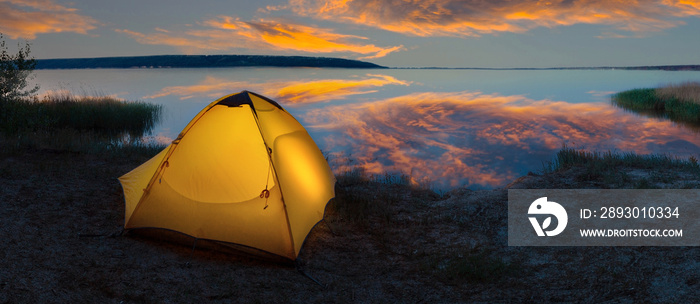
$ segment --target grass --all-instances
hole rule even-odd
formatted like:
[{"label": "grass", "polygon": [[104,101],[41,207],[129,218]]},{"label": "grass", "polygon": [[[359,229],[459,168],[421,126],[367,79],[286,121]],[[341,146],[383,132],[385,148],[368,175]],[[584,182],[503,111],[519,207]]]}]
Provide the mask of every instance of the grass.
[{"label": "grass", "polygon": [[[680,174],[687,174],[700,177],[700,166],[696,157],[691,156],[687,159],[666,155],[657,154],[643,155],[632,153],[615,153],[611,151],[603,152],[595,152],[572,148],[565,146],[556,154],[555,159],[544,166],[544,173],[559,172],[576,167],[582,169],[575,177],[577,181],[596,181],[618,188],[628,187],[644,189],[655,188],[656,183],[671,184],[676,180]],[[635,178],[628,173],[629,169],[637,169],[656,172],[652,175]]]},{"label": "grass", "polygon": [[0,134],[7,143],[3,145],[4,152],[17,152],[27,148],[36,148],[62,151],[85,152],[125,152],[150,153],[154,150],[163,149],[161,144],[145,144],[139,139],[151,131],[158,121],[163,107],[142,102],[126,101],[106,96],[80,97],[65,93],[46,96],[44,99],[21,99],[0,101]]},{"label": "grass", "polygon": [[523,267],[520,263],[507,261],[497,253],[490,249],[475,247],[477,248],[465,249],[461,252],[457,253],[438,255],[431,255],[425,258],[424,265],[433,272],[436,277],[455,284],[474,283],[491,283],[500,281],[508,277],[514,277],[520,274],[524,271]]},{"label": "grass", "polygon": [[380,180],[379,177],[366,174],[366,172],[360,168],[356,168],[337,176],[336,198],[332,201],[332,208],[338,212],[341,218],[358,223],[365,223],[370,217],[375,216],[384,220],[389,220],[391,216],[389,206],[400,201],[404,191],[399,191],[398,188],[410,188],[410,184],[406,178],[386,179]]},{"label": "grass", "polygon": [[152,130],[158,120],[163,106],[141,102],[123,101],[112,97],[102,96],[93,97],[89,96],[80,97],[65,93],[61,94],[50,95],[41,100],[35,100],[27,99],[2,101],[2,125],[0,125],[0,131],[11,134],[26,131],[65,129],[71,129],[81,131],[89,131],[110,137],[120,137],[124,135],[139,137]]},{"label": "grass", "polygon": [[700,104],[700,82],[686,82],[676,85],[672,84],[658,89],[657,88],[656,93],[660,98],[665,99],[675,98],[685,102]]},{"label": "grass", "polygon": [[354,223],[365,224],[371,217],[388,223],[393,219],[389,206],[406,203],[406,199],[428,201],[439,199],[440,195],[428,187],[412,184],[409,176],[405,175],[380,174],[380,175],[366,173],[362,168],[358,167],[337,175],[336,196],[331,204],[332,208],[344,219]]},{"label": "grass", "polygon": [[676,85],[670,85],[656,89],[650,88],[635,89],[621,92],[612,96],[612,103],[629,110],[661,117],[665,117],[677,122],[700,126],[700,82],[687,82]]},{"label": "grass", "polygon": [[557,171],[579,165],[586,167],[613,168],[624,166],[629,167],[647,169],[662,167],[667,168],[690,169],[695,170],[700,169],[696,160],[693,156],[686,160],[667,155],[654,154],[648,155],[641,155],[629,152],[625,153],[601,152],[593,152],[564,146],[556,155],[554,160],[550,165],[547,171]]}]

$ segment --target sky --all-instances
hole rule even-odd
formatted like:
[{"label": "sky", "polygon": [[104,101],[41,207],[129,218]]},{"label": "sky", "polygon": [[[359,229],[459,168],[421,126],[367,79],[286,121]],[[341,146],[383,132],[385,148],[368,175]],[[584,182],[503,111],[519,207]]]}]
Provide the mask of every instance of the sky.
[{"label": "sky", "polygon": [[471,0],[296,0],[229,1],[205,0],[192,1],[178,0],[161,1],[145,0],[96,1],[91,0],[0,0],[0,30],[9,46],[31,44],[31,55],[38,59],[183,54],[247,54],[320,56],[363,60],[390,67],[491,67],[498,68],[665,65],[700,64],[700,0],[553,0],[549,1]]}]

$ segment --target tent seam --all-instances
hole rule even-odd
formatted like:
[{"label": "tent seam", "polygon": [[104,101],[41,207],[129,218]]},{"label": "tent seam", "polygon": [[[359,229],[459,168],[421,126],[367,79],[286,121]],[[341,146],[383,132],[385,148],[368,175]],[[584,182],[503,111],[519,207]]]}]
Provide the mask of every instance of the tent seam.
[{"label": "tent seam", "polygon": [[[271,168],[275,174],[274,175],[276,183],[280,186],[280,195],[283,208],[288,229],[292,252],[295,260],[297,256],[297,252],[295,244],[288,212],[286,204],[284,197],[282,186],[276,173],[276,169],[272,157],[272,151],[268,145],[261,126],[258,115],[252,100],[251,101],[251,110],[255,119],[257,126],[266,149],[266,151]],[[248,95],[249,100],[250,96]],[[251,94],[250,92],[247,93]],[[265,99],[262,100],[266,101]]]}]

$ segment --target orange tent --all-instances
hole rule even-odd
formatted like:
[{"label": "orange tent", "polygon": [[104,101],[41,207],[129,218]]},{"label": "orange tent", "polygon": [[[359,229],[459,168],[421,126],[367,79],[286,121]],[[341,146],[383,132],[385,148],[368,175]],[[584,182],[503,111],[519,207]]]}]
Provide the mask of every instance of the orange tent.
[{"label": "orange tent", "polygon": [[276,102],[252,92],[244,91],[214,101],[201,111],[169,146],[153,158],[119,178],[125,197],[125,229],[138,228],[163,228],[183,233],[197,238],[237,244],[255,248],[293,260],[297,257],[304,241],[311,229],[322,219],[327,202],[334,197],[334,177],[324,157],[305,129]]}]

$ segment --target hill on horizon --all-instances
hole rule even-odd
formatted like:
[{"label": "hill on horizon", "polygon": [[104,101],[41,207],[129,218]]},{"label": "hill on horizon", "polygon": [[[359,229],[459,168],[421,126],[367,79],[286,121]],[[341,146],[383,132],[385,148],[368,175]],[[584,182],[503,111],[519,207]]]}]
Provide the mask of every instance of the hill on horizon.
[{"label": "hill on horizon", "polygon": [[505,67],[501,68],[487,67],[387,67],[365,61],[328,57],[292,56],[264,55],[153,55],[149,56],[135,56],[76,58],[37,59],[36,69],[87,69],[110,68],[122,69],[131,68],[206,68],[229,67],[307,67],[328,68],[411,69],[462,69],[485,70],[583,70],[598,69],[647,70],[686,71],[700,71],[700,65],[667,65],[645,66],[611,66],[569,67]]},{"label": "hill on horizon", "polygon": [[105,57],[89,58],[41,59],[37,59],[36,69],[82,69],[105,68],[197,68],[220,67],[244,67],[255,66],[278,67],[325,67],[348,68],[387,68],[376,64],[357,60],[323,57],[291,56],[247,55],[155,55],[150,56]]}]

